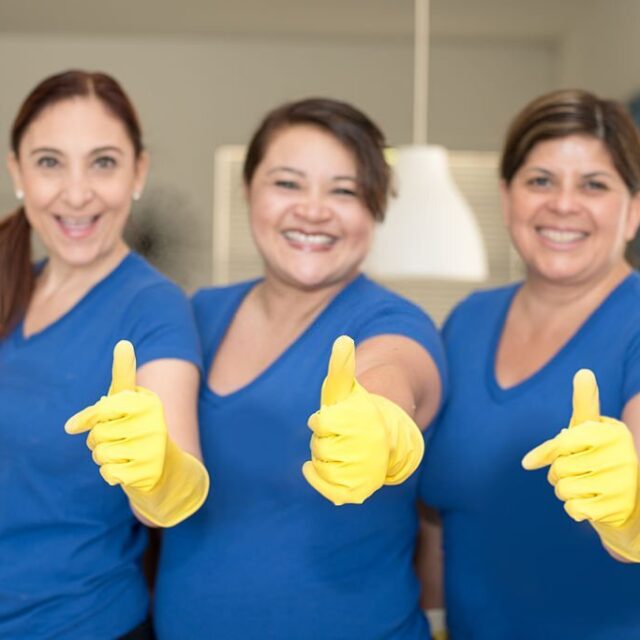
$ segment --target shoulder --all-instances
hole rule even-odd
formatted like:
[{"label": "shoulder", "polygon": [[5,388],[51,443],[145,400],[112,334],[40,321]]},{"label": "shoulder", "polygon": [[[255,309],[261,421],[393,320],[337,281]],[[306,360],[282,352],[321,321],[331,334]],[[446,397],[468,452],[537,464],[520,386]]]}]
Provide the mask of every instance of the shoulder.
[{"label": "shoulder", "polygon": [[344,292],[351,310],[356,318],[366,319],[372,315],[382,316],[392,314],[401,314],[410,315],[420,319],[429,325],[434,326],[433,322],[426,311],[410,300],[363,275],[358,278]]},{"label": "shoulder", "polygon": [[466,328],[469,323],[477,325],[492,321],[504,311],[521,283],[513,283],[500,287],[475,291],[459,302],[452,310],[444,323],[443,330],[445,337],[460,327]]},{"label": "shoulder", "polygon": [[117,290],[120,300],[124,302],[128,300],[133,301],[138,305],[145,301],[156,301],[161,304],[166,298],[173,299],[182,299],[186,300],[186,296],[179,286],[151,265],[143,258],[135,253],[131,252],[109,277],[112,287]]},{"label": "shoulder", "polygon": [[614,292],[619,303],[627,308],[628,313],[635,319],[640,317],[640,274],[637,272],[633,272],[620,285],[617,292]]},{"label": "shoulder", "polygon": [[254,279],[228,285],[209,287],[199,289],[192,295],[191,302],[197,319],[207,317],[213,314],[218,315],[226,306],[235,304],[246,295],[251,288],[256,284],[257,280]]}]

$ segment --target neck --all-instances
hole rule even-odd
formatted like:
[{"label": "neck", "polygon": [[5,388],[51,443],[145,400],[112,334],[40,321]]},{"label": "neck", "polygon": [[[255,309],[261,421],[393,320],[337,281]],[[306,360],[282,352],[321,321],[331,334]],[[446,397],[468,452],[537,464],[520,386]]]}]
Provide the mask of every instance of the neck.
[{"label": "neck", "polygon": [[88,265],[71,265],[51,255],[38,279],[37,286],[45,296],[52,295],[61,290],[86,289],[104,278],[115,269],[129,252],[127,245],[122,241],[111,251],[106,255]]},{"label": "neck", "polygon": [[550,317],[558,314],[563,315],[572,310],[583,310],[587,312],[596,308],[627,276],[632,271],[626,262],[620,262],[596,280],[591,279],[587,282],[563,284],[528,276],[518,295],[521,304],[532,321],[540,320],[543,322],[548,321]]},{"label": "neck", "polygon": [[325,308],[337,294],[355,278],[357,274],[347,281],[343,281],[316,289],[302,289],[277,279],[267,274],[264,280],[255,290],[256,300],[268,320],[277,324],[290,325],[306,325]]}]

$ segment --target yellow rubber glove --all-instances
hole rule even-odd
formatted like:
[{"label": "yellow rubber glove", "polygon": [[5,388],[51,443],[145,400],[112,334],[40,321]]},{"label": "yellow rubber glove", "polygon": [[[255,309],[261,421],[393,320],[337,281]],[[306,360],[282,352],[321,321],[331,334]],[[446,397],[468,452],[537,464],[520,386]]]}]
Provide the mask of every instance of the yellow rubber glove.
[{"label": "yellow rubber glove", "polygon": [[336,505],[351,503],[360,504],[384,484],[400,484],[413,473],[421,461],[424,451],[424,442],[422,434],[414,422],[398,405],[383,397],[369,392],[358,383],[355,377],[355,349],[353,340],[347,336],[341,336],[334,343],[326,377],[322,385],[320,409],[309,418],[308,424],[313,433],[311,439],[311,460],[305,463],[302,470],[305,478],[318,492]]},{"label": "yellow rubber glove", "polygon": [[551,464],[548,475],[549,482],[554,485],[557,497],[565,502],[565,510],[576,521],[589,520],[607,547],[629,560],[640,561],[640,511],[638,507],[638,460],[632,436],[625,424],[615,419],[600,416],[598,387],[593,372],[584,369],[577,372],[574,378],[573,413],[569,427],[561,431],[559,435],[535,448],[526,455],[522,462],[525,469],[535,469]]},{"label": "yellow rubber glove", "polygon": [[130,342],[121,341],[114,347],[112,381],[108,394],[96,403],[71,417],[64,426],[67,433],[76,434],[89,431],[87,445],[93,453],[93,459],[100,467],[100,473],[109,485],[120,484],[138,513],[157,525],[167,527],[177,524],[195,512],[203,503],[208,493],[209,485],[208,473],[200,461],[180,449],[168,436],[162,403],[156,394],[142,387],[136,386],[136,366],[134,349]]}]

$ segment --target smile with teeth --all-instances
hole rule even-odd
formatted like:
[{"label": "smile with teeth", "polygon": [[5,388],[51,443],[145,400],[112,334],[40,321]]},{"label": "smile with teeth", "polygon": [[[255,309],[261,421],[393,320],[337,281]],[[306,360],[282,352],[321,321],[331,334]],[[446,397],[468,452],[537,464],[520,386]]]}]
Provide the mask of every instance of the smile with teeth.
[{"label": "smile with teeth", "polygon": [[336,239],[334,236],[322,233],[307,233],[297,230],[287,230],[282,233],[286,239],[294,244],[312,247],[328,247],[335,243]]},{"label": "smile with teeth", "polygon": [[65,235],[75,238],[81,238],[90,234],[99,218],[100,218],[100,214],[95,215],[79,217],[56,215],[55,218]]},{"label": "smile with teeth", "polygon": [[537,233],[546,239],[559,244],[570,244],[584,239],[589,235],[587,232],[574,230],[563,230],[545,227],[537,227]]}]

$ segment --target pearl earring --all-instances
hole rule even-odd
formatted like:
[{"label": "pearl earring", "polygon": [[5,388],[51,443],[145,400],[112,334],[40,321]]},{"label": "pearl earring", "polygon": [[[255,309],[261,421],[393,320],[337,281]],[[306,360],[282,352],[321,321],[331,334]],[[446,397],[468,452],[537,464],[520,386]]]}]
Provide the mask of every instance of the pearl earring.
[{"label": "pearl earring", "polygon": [[141,195],[140,192],[135,191],[134,193],[133,191],[132,198],[135,202],[136,201],[140,200]]},{"label": "pearl earring", "polygon": [[16,199],[20,201],[22,201],[24,197],[24,192],[21,190],[16,190],[15,195]]}]

